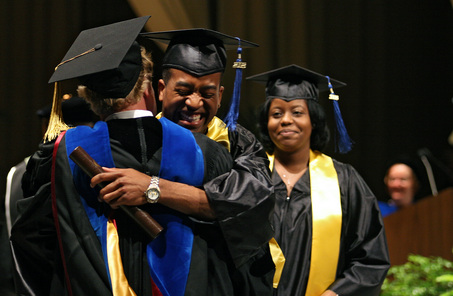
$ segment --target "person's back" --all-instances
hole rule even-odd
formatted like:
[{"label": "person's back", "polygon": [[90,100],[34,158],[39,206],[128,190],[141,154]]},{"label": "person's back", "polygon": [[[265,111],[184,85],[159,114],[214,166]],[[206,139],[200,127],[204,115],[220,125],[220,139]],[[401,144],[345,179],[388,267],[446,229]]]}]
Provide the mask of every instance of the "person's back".
[{"label": "person's back", "polygon": [[[202,135],[196,135],[166,120],[159,121],[153,117],[151,112],[144,110],[138,112],[132,110],[113,114],[104,122],[98,122],[93,128],[78,127],[63,133],[55,140],[42,143],[41,148],[30,160],[24,184],[24,190],[29,197],[22,204],[22,214],[13,229],[13,243],[22,283],[19,292],[27,294],[31,290],[39,294],[65,294],[64,290],[71,288],[75,294],[110,295],[111,289],[126,288],[117,284],[118,274],[123,274],[128,281],[131,288],[139,294],[150,294],[154,287],[150,279],[150,269],[146,263],[149,255],[148,249],[162,242],[168,235],[162,235],[152,242],[132,220],[121,212],[111,210],[109,206],[98,202],[96,190],[89,187],[89,179],[68,159],[68,155],[75,146],[84,146],[100,164],[105,166],[132,167],[150,174],[186,179],[198,186],[213,177],[231,168],[231,157],[223,147]],[[151,212],[168,213],[181,217],[185,221],[194,221],[165,207],[145,203],[142,208]],[[121,254],[122,268],[118,269],[112,264],[117,253],[103,249],[112,241]],[[28,240],[34,236],[44,235],[39,242]],[[116,243],[105,237],[109,233],[117,237]],[[193,170],[177,170],[185,166],[191,165]],[[180,163],[172,163],[172,156],[176,156]],[[56,247],[57,239],[60,244],[60,252]],[[181,155],[171,154],[180,149]],[[195,235],[194,241],[199,241]]]},{"label": "person's back", "polygon": [[[22,161],[11,168],[7,176],[6,183],[6,192],[2,201],[5,207],[4,210],[6,224],[2,228],[2,233],[4,230],[6,234],[2,239],[2,248],[5,248],[4,256],[1,262],[3,270],[12,272],[4,272],[0,278],[4,276],[7,281],[1,285],[3,289],[0,293],[7,295],[7,290],[14,294],[13,271],[13,260],[11,255],[9,238],[12,226],[17,217],[17,210],[16,203],[24,197],[21,185],[22,178],[26,170],[26,167],[30,156],[26,156]],[[69,94],[63,95],[62,114],[65,122],[70,126],[85,125],[93,125],[97,118],[90,108],[88,103],[79,97],[75,97]],[[43,137],[48,125],[52,105],[48,105],[37,110],[36,114],[39,119],[42,130]]]}]

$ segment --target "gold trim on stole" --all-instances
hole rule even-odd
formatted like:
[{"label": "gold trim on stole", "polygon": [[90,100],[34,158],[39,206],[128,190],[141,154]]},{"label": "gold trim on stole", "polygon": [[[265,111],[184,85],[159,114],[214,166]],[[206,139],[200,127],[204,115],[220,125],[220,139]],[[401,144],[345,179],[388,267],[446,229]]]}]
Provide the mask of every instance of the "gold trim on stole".
[{"label": "gold trim on stole", "polygon": [[[335,280],[340,248],[341,227],[342,221],[341,201],[338,177],[334,167],[332,159],[326,155],[319,152],[310,150],[310,160],[309,167],[311,196],[312,218],[313,223],[312,236],[311,262],[308,282],[305,296],[320,296]],[[274,155],[268,155],[271,171],[274,167]]]},{"label": "gold trim on stole", "polygon": [[117,230],[112,220],[110,218],[107,223],[107,249],[108,263],[110,275],[112,290],[114,296],[136,296],[136,295],[132,288],[129,286],[128,281],[124,273],[121,256],[119,248],[119,242]]},{"label": "gold trim on stole", "polygon": [[280,280],[284,265],[286,260],[280,247],[274,237],[269,242],[269,246],[273,262],[274,262],[275,267],[275,271],[273,279],[273,287],[277,289]]},{"label": "gold trim on stole", "polygon": [[215,116],[210,122],[208,125],[208,130],[206,135],[213,140],[223,145],[230,153],[230,143],[228,133],[228,129],[225,124],[222,120]]},{"label": "gold trim on stole", "polygon": [[307,285],[306,296],[320,296],[335,280],[340,248],[340,243],[342,220],[341,198],[339,186],[338,177],[331,158],[317,151],[310,151],[310,162],[309,166],[312,210],[313,221],[312,238],[311,260],[309,277]]},{"label": "gold trim on stole", "polygon": [[[272,258],[276,267],[276,269],[273,280],[273,288],[277,288],[279,283],[284,266],[286,260],[282,251],[275,238],[272,238],[269,243],[270,250],[272,255]],[[271,155],[266,152],[267,155],[269,160],[269,167],[271,171],[273,171],[274,165],[274,155]]]}]

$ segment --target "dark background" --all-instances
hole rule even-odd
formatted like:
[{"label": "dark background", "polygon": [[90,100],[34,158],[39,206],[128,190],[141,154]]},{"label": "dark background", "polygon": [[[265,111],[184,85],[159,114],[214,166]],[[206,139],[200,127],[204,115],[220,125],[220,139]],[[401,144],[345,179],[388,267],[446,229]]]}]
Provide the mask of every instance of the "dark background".
[{"label": "dark background", "polygon": [[[448,0],[387,1],[383,0],[367,1],[290,0],[274,1],[211,1],[207,0],[203,21],[208,27],[258,43],[260,48],[244,50],[244,58],[250,64],[243,75],[248,76],[294,63],[347,83],[347,87],[335,90],[340,96],[340,105],[348,131],[355,143],[352,152],[346,155],[335,154],[332,144],[326,152],[338,160],[351,163],[362,175],[379,199],[384,199],[383,177],[386,163],[400,153],[416,153],[418,149],[425,147],[445,165],[451,166],[452,158],[447,139],[453,128],[452,116],[453,78],[453,28],[452,5]],[[46,82],[81,30],[153,13],[148,11],[134,12],[127,0],[14,0],[1,0],[0,5],[0,101],[0,132],[2,144],[0,154],[0,192],[4,192],[6,175],[10,167],[35,151],[41,138],[40,126],[35,111],[51,101],[54,87]],[[243,82],[240,123],[254,131],[256,122],[255,111],[264,98],[264,87],[250,82]],[[231,92],[234,72],[228,68],[224,81],[226,87],[221,112],[226,109]],[[158,64],[163,52],[154,45],[153,50],[154,61]],[[184,4],[188,14],[196,20],[198,13],[188,3]],[[68,82],[63,85],[66,92],[75,92],[75,82]],[[333,110],[327,98],[323,103],[329,115]],[[231,63],[236,57],[232,51],[229,57]]]}]

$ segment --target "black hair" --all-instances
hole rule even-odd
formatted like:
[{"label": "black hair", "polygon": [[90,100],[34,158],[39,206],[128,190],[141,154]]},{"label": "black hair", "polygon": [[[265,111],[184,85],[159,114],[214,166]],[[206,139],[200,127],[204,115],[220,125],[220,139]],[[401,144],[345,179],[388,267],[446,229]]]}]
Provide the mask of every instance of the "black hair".
[{"label": "black hair", "polygon": [[[330,137],[330,133],[326,121],[326,115],[324,110],[320,104],[316,101],[312,99],[306,100],[310,118],[312,126],[312,131],[310,139],[310,149],[315,150],[322,151],[326,146],[328,142]],[[268,121],[269,111],[272,99],[268,99],[263,105],[262,103],[259,113],[259,118],[258,127],[259,135],[261,142],[266,150],[269,154],[273,154],[275,147],[275,145],[270,138],[267,125]]]}]

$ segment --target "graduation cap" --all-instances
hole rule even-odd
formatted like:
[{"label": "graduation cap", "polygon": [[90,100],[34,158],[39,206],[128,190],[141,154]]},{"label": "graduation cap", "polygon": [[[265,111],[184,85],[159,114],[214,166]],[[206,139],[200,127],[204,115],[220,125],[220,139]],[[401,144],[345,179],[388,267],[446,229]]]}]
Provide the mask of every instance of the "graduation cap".
[{"label": "graduation cap", "polygon": [[[319,92],[329,90],[329,82],[328,77],[293,64],[288,66],[247,77],[246,79],[251,80],[266,85],[266,99],[280,98],[285,100],[302,99],[311,99],[318,100]],[[344,83],[333,79],[329,79],[333,87],[340,87],[347,85]]]},{"label": "graduation cap", "polygon": [[298,99],[312,99],[318,102],[319,92],[328,90],[330,91],[329,98],[333,101],[335,118],[338,135],[337,144],[337,148],[340,153],[345,153],[351,150],[352,144],[344,124],[338,104],[339,96],[334,93],[333,87],[341,87],[347,84],[339,81],[293,64],[280,68],[251,76],[245,79],[250,80],[266,85],[265,94],[266,92],[266,100],[270,100],[277,98],[288,101]]},{"label": "graduation cap", "polygon": [[162,62],[162,68],[174,68],[185,72],[197,77],[203,76],[219,72],[224,72],[226,66],[227,58],[226,50],[231,49],[237,49],[238,57],[233,66],[236,70],[236,74],[232,100],[231,98],[229,112],[225,118],[226,126],[234,130],[236,125],[239,112],[240,91],[242,78],[242,70],[247,66],[242,60],[242,48],[259,47],[254,43],[211,30],[202,28],[190,29],[145,33],[139,34],[143,37],[168,44],[168,46]]},{"label": "graduation cap", "polygon": [[82,31],[76,39],[51,77],[49,83],[75,78],[79,78],[88,88],[110,98],[117,98],[127,96],[134,86],[139,74],[141,70],[141,61],[140,46],[134,41],[149,18],[149,16],[145,16],[108,25]]},{"label": "graduation cap", "polygon": [[[139,76],[142,67],[140,46],[135,40],[150,16],[141,17],[108,25],[82,31],[76,39],[62,60],[57,66],[49,81],[51,83],[74,78],[78,78],[84,86],[108,98],[125,98],[133,88]],[[57,83],[55,86],[53,106],[49,127],[45,136],[45,140],[52,140],[62,131],[67,129],[66,125],[61,122],[61,111]]]}]

